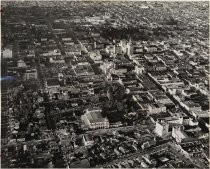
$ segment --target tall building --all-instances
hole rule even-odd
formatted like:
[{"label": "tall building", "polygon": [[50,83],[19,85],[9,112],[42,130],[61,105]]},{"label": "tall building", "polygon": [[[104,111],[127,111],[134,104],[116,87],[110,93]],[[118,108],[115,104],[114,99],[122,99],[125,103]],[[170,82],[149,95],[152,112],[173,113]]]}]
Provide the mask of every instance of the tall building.
[{"label": "tall building", "polygon": [[132,55],[133,53],[133,47],[132,42],[130,37],[129,39],[129,43],[128,41],[126,48],[127,46],[126,52],[128,56]]},{"label": "tall building", "polygon": [[173,117],[169,117],[162,119],[158,119],[156,122],[155,132],[158,136],[163,137],[168,136],[166,135],[171,135],[175,138],[177,142],[181,142],[183,139],[187,138],[187,136],[184,132],[184,126],[189,126],[194,127],[198,126],[198,122],[197,122],[191,118],[179,116],[180,115],[176,115]]},{"label": "tall building", "polygon": [[187,139],[189,137],[185,134],[184,130],[184,126],[182,125],[176,125],[178,126],[174,126],[172,129],[172,137],[175,138],[176,141],[178,142],[182,142],[182,141]]},{"label": "tall building", "polygon": [[156,123],[156,125],[155,132],[158,136],[163,137],[168,135],[169,128],[169,124],[166,122],[162,120],[158,120]]}]

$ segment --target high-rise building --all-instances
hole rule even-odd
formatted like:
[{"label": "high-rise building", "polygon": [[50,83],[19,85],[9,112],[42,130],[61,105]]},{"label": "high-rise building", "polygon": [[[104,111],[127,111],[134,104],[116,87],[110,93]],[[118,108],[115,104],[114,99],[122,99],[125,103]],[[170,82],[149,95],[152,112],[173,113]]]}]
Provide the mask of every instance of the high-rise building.
[{"label": "high-rise building", "polygon": [[126,51],[127,55],[129,56],[133,54],[133,47],[132,42],[130,37],[129,39],[129,43],[128,41],[126,48],[127,46]]},{"label": "high-rise building", "polygon": [[156,123],[155,132],[158,136],[163,137],[167,135],[169,130],[169,124],[166,122],[162,120],[158,120]]},{"label": "high-rise building", "polygon": [[182,142],[182,141],[187,139],[189,137],[185,134],[184,130],[184,126],[182,125],[176,125],[178,126],[173,126],[172,131],[172,137],[175,138],[176,141],[178,142]]}]

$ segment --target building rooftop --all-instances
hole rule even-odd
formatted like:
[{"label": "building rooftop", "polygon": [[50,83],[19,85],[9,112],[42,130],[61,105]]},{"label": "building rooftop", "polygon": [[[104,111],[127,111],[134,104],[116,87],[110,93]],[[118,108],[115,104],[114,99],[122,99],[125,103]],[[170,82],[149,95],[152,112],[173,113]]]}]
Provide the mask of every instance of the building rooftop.
[{"label": "building rooftop", "polygon": [[50,86],[60,86],[59,80],[56,78],[57,79],[53,78],[51,79],[47,79],[47,85]]}]

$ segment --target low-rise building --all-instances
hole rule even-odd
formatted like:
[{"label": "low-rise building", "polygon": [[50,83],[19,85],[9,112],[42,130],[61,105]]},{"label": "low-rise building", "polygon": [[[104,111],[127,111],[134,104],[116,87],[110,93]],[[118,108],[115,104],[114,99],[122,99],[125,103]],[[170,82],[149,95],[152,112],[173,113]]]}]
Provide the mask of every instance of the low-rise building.
[{"label": "low-rise building", "polygon": [[82,141],[85,146],[89,146],[93,145],[94,141],[91,135],[85,134],[87,135],[83,135],[82,140]]},{"label": "low-rise building", "polygon": [[99,51],[92,51],[94,52],[90,52],[90,58],[96,63],[100,63],[102,59],[102,56]]},{"label": "low-rise building", "polygon": [[194,103],[193,101],[185,101],[180,104],[187,109],[189,111],[197,112],[201,112],[202,110],[201,111],[201,107],[198,103]]},{"label": "low-rise building", "polygon": [[26,80],[35,79],[37,79],[37,70],[35,69],[28,69],[27,71],[26,69],[25,78]]},{"label": "low-rise building", "polygon": [[49,92],[50,94],[55,93],[57,93],[60,86],[59,80],[56,78],[57,79],[54,78],[52,79],[48,79],[45,85],[45,86]]},{"label": "low-rise building", "polygon": [[84,110],[85,114],[81,116],[81,118],[83,122],[85,127],[91,129],[105,128],[109,128],[109,122],[107,118],[103,118],[101,114],[102,110],[99,108],[94,108],[90,109],[86,109],[85,112]]},{"label": "low-rise building", "polygon": [[163,112],[166,112],[166,106],[160,103],[155,103],[153,104],[149,104],[148,107],[148,114],[155,114]]},{"label": "low-rise building", "polygon": [[[12,58],[13,54],[12,50],[12,46],[9,48],[5,48],[2,52],[2,57],[5,58]],[[11,48],[11,49],[10,50],[10,48]]]},{"label": "low-rise building", "polygon": [[27,67],[25,62],[23,60],[19,60],[17,63],[17,67],[19,68],[23,68]]}]

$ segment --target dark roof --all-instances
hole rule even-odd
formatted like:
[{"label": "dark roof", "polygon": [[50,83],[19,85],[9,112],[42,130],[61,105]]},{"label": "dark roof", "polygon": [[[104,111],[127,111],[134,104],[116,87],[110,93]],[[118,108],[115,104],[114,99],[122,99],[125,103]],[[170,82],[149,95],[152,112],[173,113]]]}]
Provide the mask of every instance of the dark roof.
[{"label": "dark roof", "polygon": [[56,78],[57,79],[54,78],[52,79],[48,79],[47,81],[47,85],[50,86],[55,86],[60,85],[59,82],[60,81]]},{"label": "dark roof", "polygon": [[70,165],[70,168],[89,168],[90,166],[90,164],[88,160],[86,159],[82,159],[84,160],[72,162]]}]

